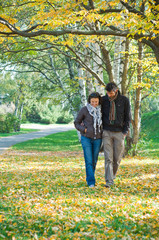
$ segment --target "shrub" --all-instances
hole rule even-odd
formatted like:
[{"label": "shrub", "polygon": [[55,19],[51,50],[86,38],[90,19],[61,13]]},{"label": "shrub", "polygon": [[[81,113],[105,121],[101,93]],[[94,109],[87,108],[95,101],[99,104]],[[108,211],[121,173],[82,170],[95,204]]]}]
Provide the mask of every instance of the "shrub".
[{"label": "shrub", "polygon": [[26,119],[30,122],[36,123],[40,122],[41,118],[38,112],[36,105],[35,104],[30,108],[32,109],[28,109],[30,110],[26,112]]},{"label": "shrub", "polygon": [[59,117],[57,119],[56,123],[67,123],[65,124],[72,122],[73,118],[68,112],[64,111],[63,111]]},{"label": "shrub", "polygon": [[4,133],[6,128],[5,125],[5,115],[2,115],[1,113],[0,118],[0,132],[3,133]]},{"label": "shrub", "polygon": [[[72,115],[66,110],[59,106],[50,105],[46,104],[38,103],[34,103],[32,107],[26,111],[25,116],[25,121],[28,121],[34,123],[52,124],[53,123],[70,123],[73,119]],[[24,120],[24,117],[23,118]]]},{"label": "shrub", "polygon": [[8,133],[12,131],[20,131],[20,120],[14,115],[10,113],[6,113],[8,114],[0,115],[0,132],[3,133]]}]

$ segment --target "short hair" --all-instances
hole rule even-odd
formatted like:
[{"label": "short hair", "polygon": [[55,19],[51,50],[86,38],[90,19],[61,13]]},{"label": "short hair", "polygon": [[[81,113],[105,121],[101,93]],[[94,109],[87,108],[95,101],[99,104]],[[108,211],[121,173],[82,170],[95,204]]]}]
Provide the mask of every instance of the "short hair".
[{"label": "short hair", "polygon": [[101,101],[102,99],[99,93],[98,92],[95,92],[91,93],[88,97],[88,103],[90,103],[90,100],[93,98],[98,98],[99,100],[99,104],[101,104]]},{"label": "short hair", "polygon": [[113,90],[114,91],[118,89],[117,85],[113,82],[111,82],[107,84],[106,87],[106,91],[111,92]]}]

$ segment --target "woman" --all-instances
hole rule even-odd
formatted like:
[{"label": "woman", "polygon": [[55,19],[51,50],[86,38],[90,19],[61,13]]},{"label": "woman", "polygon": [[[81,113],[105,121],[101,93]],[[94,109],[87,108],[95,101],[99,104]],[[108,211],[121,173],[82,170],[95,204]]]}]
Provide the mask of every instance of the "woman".
[{"label": "woman", "polygon": [[99,93],[95,92],[91,94],[90,94],[88,98],[88,101],[87,106],[83,107],[79,112],[77,117],[74,123],[77,130],[80,131],[81,135],[81,142],[84,154],[85,163],[86,171],[86,180],[89,187],[95,187],[95,171],[97,162],[102,140],[102,128],[101,107],[101,97]]}]

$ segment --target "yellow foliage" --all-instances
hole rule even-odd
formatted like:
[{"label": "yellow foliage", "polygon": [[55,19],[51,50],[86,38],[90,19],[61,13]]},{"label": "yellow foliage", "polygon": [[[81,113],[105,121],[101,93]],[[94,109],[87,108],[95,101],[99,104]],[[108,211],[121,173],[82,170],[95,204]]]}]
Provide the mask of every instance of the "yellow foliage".
[{"label": "yellow foliage", "polygon": [[[143,28],[140,33],[145,34],[153,30],[155,34],[158,34],[158,30],[154,29],[154,25],[149,21],[155,17],[150,10],[150,6],[148,3],[145,13],[148,19],[144,20],[141,16],[131,13],[124,9],[121,13],[112,13],[100,14],[98,13],[101,9],[118,8],[119,1],[112,0],[107,2],[98,0],[94,1],[95,10],[88,11],[80,4],[84,3],[87,7],[88,2],[87,0],[81,1],[57,1],[59,0],[51,1],[47,1],[41,0],[33,1],[26,3],[26,1],[22,0],[20,5],[15,3],[9,8],[3,12],[2,17],[7,20],[11,23],[17,25],[15,26],[22,25],[18,23],[17,18],[18,13],[24,12],[26,16],[27,21],[23,20],[25,23],[30,22],[29,26],[36,24],[43,24],[47,23],[47,26],[42,26],[36,29],[55,30],[66,27],[70,28],[71,24],[77,24],[81,27],[88,23],[88,24],[95,23],[98,19],[101,25],[108,24],[116,26],[122,28],[122,26],[129,29],[131,34],[139,33],[139,29]],[[3,32],[7,30],[3,28]],[[158,9],[158,7],[155,8]]]},{"label": "yellow foliage", "polygon": [[4,216],[2,215],[0,215],[0,223],[4,220]]}]

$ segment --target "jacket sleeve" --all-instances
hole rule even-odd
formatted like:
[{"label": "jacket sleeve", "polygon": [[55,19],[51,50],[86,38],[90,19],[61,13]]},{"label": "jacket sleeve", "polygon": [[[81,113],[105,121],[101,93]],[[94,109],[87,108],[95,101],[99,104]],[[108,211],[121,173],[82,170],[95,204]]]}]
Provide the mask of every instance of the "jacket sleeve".
[{"label": "jacket sleeve", "polygon": [[85,119],[84,108],[82,108],[79,112],[74,122],[75,128],[79,131],[83,133],[84,133],[84,132],[86,128],[83,123],[84,117]]},{"label": "jacket sleeve", "polygon": [[128,98],[127,97],[125,103],[124,118],[124,123],[123,130],[123,134],[127,134],[130,127],[131,119],[131,112],[130,103]]}]

